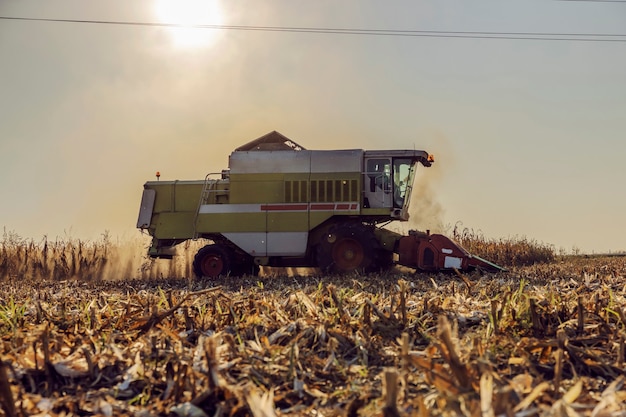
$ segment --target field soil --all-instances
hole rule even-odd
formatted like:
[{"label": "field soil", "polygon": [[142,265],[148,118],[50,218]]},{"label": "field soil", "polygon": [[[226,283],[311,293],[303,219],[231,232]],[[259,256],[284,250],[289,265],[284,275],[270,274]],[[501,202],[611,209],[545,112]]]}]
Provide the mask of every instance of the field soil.
[{"label": "field soil", "polygon": [[516,268],[497,274],[418,274],[402,269],[379,275],[319,276],[287,276],[274,271],[266,276],[202,280],[182,278],[127,280],[120,276],[86,279],[45,280],[13,275],[0,282],[0,402],[3,416],[296,416],[458,416],[626,416],[625,358],[626,316],[626,258],[560,258],[550,263]]}]

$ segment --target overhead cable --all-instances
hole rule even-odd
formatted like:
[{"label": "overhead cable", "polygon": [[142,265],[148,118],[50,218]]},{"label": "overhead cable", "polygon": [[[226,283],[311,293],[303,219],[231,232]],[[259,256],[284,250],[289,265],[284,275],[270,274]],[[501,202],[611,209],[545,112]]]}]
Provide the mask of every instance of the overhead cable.
[{"label": "overhead cable", "polygon": [[[470,31],[442,31],[420,30],[372,29],[315,27],[256,26],[250,25],[222,25],[186,24],[151,22],[100,20],[43,18],[0,16],[2,20],[69,23],[158,27],[175,28],[187,28],[221,30],[257,31],[301,33],[311,33],[343,35],[391,36],[408,37],[464,38],[475,39],[535,40],[546,41],[614,42],[626,42],[626,34],[588,33],[561,33],[539,32],[492,32]],[[578,1],[576,0],[563,0],[567,1]]]}]

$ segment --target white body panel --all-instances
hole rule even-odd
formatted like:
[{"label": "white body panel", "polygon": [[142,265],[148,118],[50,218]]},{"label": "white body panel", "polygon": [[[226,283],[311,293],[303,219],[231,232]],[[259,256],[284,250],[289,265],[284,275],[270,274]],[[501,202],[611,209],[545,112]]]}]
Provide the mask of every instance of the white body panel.
[{"label": "white body panel", "polygon": [[153,189],[144,189],[141,202],[139,215],[138,217],[137,228],[143,229],[147,229],[150,225],[156,196],[156,191]]},{"label": "white body panel", "polygon": [[362,172],[363,150],[316,151],[304,151],[276,151],[266,152],[250,151],[244,152],[240,151],[231,153],[229,160],[230,174],[277,173],[321,173],[358,172]]},{"label": "white body panel", "polygon": [[200,206],[199,210],[199,214],[206,214],[229,213],[250,213],[259,212],[261,205],[257,203],[251,204],[204,204]]},{"label": "white body panel", "polygon": [[246,252],[253,256],[303,256],[306,252],[308,236],[308,232],[274,232],[270,233],[260,232],[234,232],[230,233],[223,233],[224,236]]},{"label": "white body panel", "polygon": [[450,256],[446,256],[444,260],[444,268],[455,268],[460,269],[461,267],[462,262],[462,258],[454,257]]},{"label": "white body panel", "polygon": [[223,233],[224,236],[243,250],[253,256],[266,256],[267,250],[267,233],[263,232],[230,232],[228,233]]},{"label": "white body panel", "polygon": [[308,237],[308,232],[273,232],[271,233],[267,233],[267,256],[304,256],[306,252]]},{"label": "white body panel", "polygon": [[333,173],[346,172],[362,172],[363,156],[363,150],[342,150],[340,151],[311,151],[311,173],[325,173],[329,172]]}]

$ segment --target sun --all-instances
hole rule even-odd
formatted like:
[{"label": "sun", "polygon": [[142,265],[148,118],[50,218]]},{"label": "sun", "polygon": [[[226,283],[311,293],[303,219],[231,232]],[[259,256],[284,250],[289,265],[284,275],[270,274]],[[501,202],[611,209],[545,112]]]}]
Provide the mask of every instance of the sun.
[{"label": "sun", "polygon": [[166,27],[169,33],[174,46],[183,48],[204,47],[210,46],[215,43],[219,34],[219,29],[192,27],[198,25],[217,26],[223,24],[223,19],[222,10],[219,4],[218,0],[157,0],[155,4],[155,14],[160,23],[175,25],[180,25],[180,27]]}]

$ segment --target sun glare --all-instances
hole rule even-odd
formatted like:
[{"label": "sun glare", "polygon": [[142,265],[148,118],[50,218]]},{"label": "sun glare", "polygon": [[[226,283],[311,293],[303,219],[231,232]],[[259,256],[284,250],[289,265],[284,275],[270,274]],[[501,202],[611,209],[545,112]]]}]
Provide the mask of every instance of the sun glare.
[{"label": "sun glare", "polygon": [[223,24],[223,18],[221,9],[218,0],[157,0],[155,4],[155,12],[158,20],[162,23],[176,25],[181,25],[181,27],[168,27],[167,30],[169,32],[172,42],[175,46],[188,48],[195,47],[202,47],[211,46],[216,40],[219,33],[219,29],[191,27],[195,25],[219,25]]}]

